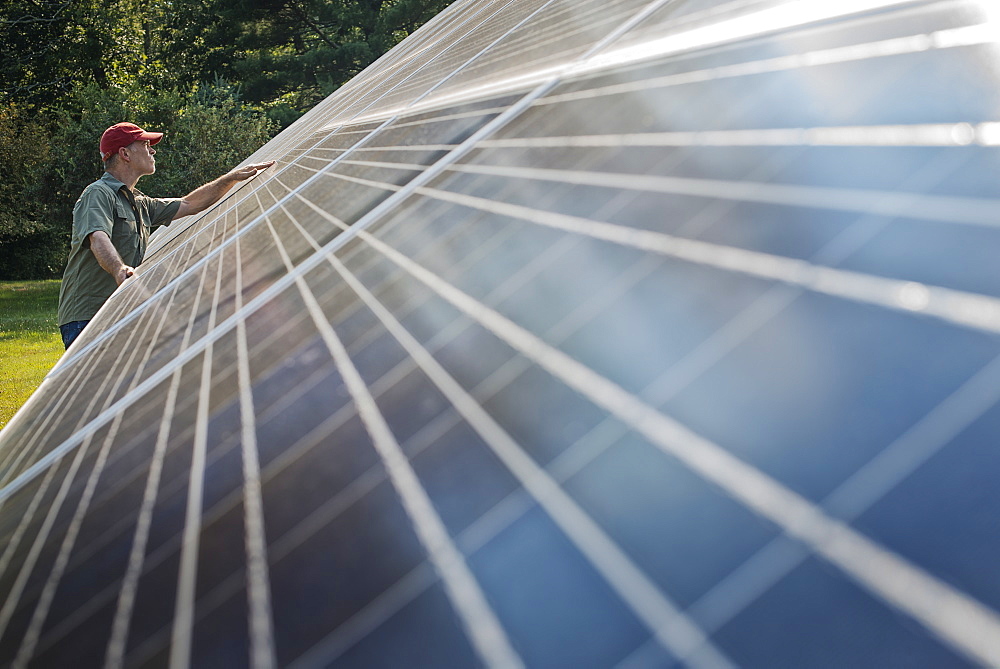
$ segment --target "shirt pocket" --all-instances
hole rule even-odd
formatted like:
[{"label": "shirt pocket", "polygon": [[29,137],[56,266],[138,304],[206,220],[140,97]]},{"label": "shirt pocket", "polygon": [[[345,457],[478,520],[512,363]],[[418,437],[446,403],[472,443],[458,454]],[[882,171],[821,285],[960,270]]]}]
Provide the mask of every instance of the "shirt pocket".
[{"label": "shirt pocket", "polygon": [[140,241],[137,226],[136,214],[129,205],[116,201],[115,205],[112,235],[112,241],[123,261],[133,267],[138,254]]}]

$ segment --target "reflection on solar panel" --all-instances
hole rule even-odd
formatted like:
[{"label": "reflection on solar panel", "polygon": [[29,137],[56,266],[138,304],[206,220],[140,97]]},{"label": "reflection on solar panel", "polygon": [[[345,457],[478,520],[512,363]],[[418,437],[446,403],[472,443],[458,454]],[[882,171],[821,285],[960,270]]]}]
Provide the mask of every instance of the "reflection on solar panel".
[{"label": "reflection on solar panel", "polygon": [[988,1],[460,0],[249,158],[279,163],[195,221],[176,224],[155,240],[136,278],[114,296],[0,438],[0,662],[17,666],[622,666],[1000,666],[1000,486],[995,485],[1000,427],[1000,157],[1000,15]]}]

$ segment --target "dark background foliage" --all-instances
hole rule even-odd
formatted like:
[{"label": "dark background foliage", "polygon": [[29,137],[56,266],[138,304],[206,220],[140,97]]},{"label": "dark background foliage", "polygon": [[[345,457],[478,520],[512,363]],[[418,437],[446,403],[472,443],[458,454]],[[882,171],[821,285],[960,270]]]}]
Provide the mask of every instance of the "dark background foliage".
[{"label": "dark background foliage", "polygon": [[140,181],[140,190],[155,197],[177,197],[222,174],[449,4],[448,0],[152,0],[4,0],[0,5],[0,154],[8,170],[0,185],[0,280],[60,277],[69,244],[72,208],[82,188],[102,174],[97,141],[106,127],[126,120],[166,134],[157,157],[157,173]]}]

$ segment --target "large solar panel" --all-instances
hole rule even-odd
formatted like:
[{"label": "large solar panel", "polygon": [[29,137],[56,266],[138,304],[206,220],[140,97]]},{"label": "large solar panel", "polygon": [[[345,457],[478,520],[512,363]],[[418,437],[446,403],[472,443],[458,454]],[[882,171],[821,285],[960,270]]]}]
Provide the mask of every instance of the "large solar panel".
[{"label": "large solar panel", "polygon": [[1000,14],[991,1],[460,0],[247,159],[279,162],[197,219],[177,222],[155,238],[135,278],[116,293],[0,437],[0,662],[5,666],[583,667],[736,666],[779,667],[1000,666],[1000,450],[1000,230],[1000,48]]}]

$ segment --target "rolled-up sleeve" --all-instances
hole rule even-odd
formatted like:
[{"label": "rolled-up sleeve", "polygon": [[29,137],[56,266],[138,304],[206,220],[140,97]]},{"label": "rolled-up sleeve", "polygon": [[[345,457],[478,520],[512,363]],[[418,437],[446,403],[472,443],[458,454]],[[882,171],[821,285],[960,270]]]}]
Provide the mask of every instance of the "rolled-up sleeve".
[{"label": "rolled-up sleeve", "polygon": [[157,227],[169,224],[176,215],[181,203],[181,198],[168,198],[164,199],[156,198],[146,198],[146,204],[150,215],[151,227]]},{"label": "rolled-up sleeve", "polygon": [[81,245],[85,248],[89,246],[88,237],[92,232],[103,231],[110,237],[112,236],[114,203],[113,198],[102,190],[97,188],[89,188],[82,193],[74,208],[73,219],[73,236],[80,241]]}]

